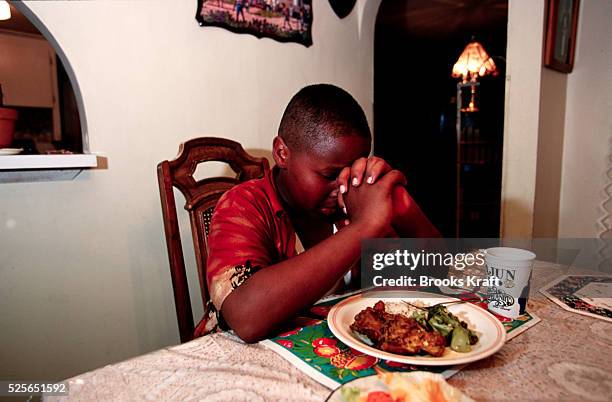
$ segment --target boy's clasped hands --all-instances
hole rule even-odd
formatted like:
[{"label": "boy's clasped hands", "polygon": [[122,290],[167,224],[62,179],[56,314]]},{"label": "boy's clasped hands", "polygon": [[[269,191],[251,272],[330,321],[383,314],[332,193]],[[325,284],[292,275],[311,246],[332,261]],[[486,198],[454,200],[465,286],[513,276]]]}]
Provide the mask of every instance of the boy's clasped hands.
[{"label": "boy's clasped hands", "polygon": [[406,185],[406,179],[403,173],[397,170],[393,170],[389,164],[382,158],[373,156],[368,158],[363,157],[358,159],[349,167],[343,168],[337,177],[338,193],[338,204],[340,209],[344,211],[347,218],[344,223],[347,225],[352,222],[366,225],[377,228],[382,237],[393,235],[395,231],[392,226],[398,212],[402,200],[401,193],[402,187]]}]

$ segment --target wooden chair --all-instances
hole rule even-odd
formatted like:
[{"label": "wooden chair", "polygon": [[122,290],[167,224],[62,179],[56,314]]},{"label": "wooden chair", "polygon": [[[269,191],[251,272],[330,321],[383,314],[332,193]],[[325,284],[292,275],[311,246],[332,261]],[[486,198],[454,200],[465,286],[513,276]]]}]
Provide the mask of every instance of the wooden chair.
[{"label": "wooden chair", "polygon": [[[206,281],[207,240],[212,214],[215,206],[222,194],[240,182],[262,177],[269,168],[268,159],[251,157],[239,143],[224,138],[204,137],[190,140],[180,145],[178,157],[171,161],[164,161],[158,164],[157,171],[168,254],[181,343],[193,339],[194,323],[180,235],[173,187],[179,189],[184,196],[186,201],[184,208],[188,212],[190,220],[202,300],[205,307],[209,298]],[[198,164],[209,161],[218,161],[227,163],[236,174],[236,177],[212,177],[196,181],[193,176]]]}]

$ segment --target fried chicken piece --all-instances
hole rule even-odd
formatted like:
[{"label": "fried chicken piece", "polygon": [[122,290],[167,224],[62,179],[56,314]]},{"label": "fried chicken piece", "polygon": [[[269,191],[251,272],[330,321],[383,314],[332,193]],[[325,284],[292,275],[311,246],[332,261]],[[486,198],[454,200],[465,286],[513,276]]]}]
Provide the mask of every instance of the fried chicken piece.
[{"label": "fried chicken piece", "polygon": [[436,357],[440,356],[444,353],[446,340],[442,335],[436,332],[429,332],[424,328],[414,319],[398,314],[389,314],[393,318],[386,321],[383,330],[383,341],[380,345],[381,349],[390,352],[405,355],[410,355],[419,353],[423,351],[431,355]]},{"label": "fried chicken piece", "polygon": [[445,351],[446,343],[445,337],[436,331],[426,332],[423,338],[422,350],[431,355],[435,357],[439,357],[443,355]]},{"label": "fried chicken piece", "polygon": [[412,355],[425,352],[435,357],[439,357],[444,353],[446,341],[442,335],[435,331],[429,332],[414,319],[400,314],[392,314],[386,313],[384,303],[380,300],[373,308],[369,307],[357,314],[354,322],[350,328],[354,331],[365,335],[381,350],[404,355]]},{"label": "fried chicken piece", "polygon": [[382,334],[382,329],[385,323],[385,307],[384,302],[378,301],[372,309],[372,307],[368,307],[360,312],[355,316],[355,320],[353,324],[351,324],[350,329],[366,336],[376,345],[381,340]]},{"label": "fried chicken piece", "polygon": [[423,332],[425,332],[415,320],[401,315],[397,315],[386,322],[383,328],[383,341],[380,345],[380,349],[394,353],[407,355],[416,354],[421,350]]}]

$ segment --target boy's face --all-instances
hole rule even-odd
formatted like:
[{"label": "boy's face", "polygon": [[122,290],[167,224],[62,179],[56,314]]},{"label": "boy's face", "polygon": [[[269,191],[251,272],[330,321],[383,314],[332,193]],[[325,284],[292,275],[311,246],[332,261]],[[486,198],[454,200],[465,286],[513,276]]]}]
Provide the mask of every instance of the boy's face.
[{"label": "boy's face", "polygon": [[356,135],[348,135],[336,138],[329,138],[317,144],[314,148],[297,151],[289,150],[288,156],[281,167],[283,172],[282,188],[279,189],[285,201],[289,203],[292,208],[306,212],[312,215],[330,217],[338,212],[337,200],[338,190],[337,177],[342,168],[349,166],[360,157],[368,157],[370,150],[370,140]]}]

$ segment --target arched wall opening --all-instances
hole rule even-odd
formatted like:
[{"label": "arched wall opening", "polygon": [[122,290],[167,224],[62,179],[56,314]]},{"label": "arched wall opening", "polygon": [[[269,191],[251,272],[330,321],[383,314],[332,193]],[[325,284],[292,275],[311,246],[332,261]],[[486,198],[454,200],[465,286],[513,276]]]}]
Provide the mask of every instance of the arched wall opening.
[{"label": "arched wall opening", "polygon": [[15,109],[18,113],[12,147],[22,150],[22,154],[89,153],[89,146],[86,114],[78,80],[69,59],[52,33],[27,5],[22,2],[10,2],[11,18],[0,22],[0,45],[3,49],[5,61],[1,67],[2,75],[0,82],[3,87],[5,107]]}]

